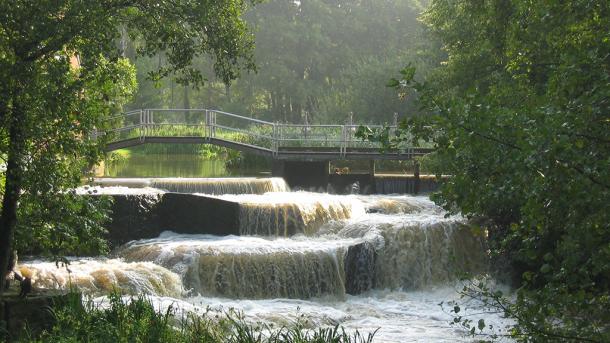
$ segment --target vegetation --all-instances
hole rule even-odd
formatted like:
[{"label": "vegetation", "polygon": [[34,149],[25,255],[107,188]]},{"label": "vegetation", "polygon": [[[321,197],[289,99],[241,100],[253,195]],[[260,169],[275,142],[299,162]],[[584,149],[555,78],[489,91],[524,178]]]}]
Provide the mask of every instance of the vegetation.
[{"label": "vegetation", "polygon": [[[400,78],[392,79],[389,85],[404,93],[417,93],[427,114],[404,121],[398,135],[385,141],[388,146],[402,141],[406,132],[435,143],[437,173],[452,174],[434,200],[449,210],[479,219],[491,239],[493,256],[498,264],[504,261],[512,268],[517,289],[516,299],[510,300],[479,283],[465,290],[465,295],[483,298],[495,309],[516,320],[510,334],[519,341],[575,341],[610,342],[610,173],[609,106],[610,88],[610,3],[592,1],[530,1],[512,0],[458,1],[436,0],[421,18],[429,29],[442,43],[445,62],[423,82],[414,79],[415,69],[411,64],[402,70]],[[384,141],[381,132],[362,128],[361,137]],[[455,312],[459,321],[468,320],[460,316],[458,306]],[[478,329],[486,329],[484,322]]]},{"label": "vegetation", "polygon": [[55,325],[50,329],[38,335],[26,332],[20,342],[60,342],[64,343],[71,342],[132,342],[167,343],[190,342],[281,343],[331,343],[372,342],[374,333],[364,337],[359,333],[349,334],[337,327],[331,328],[306,329],[305,321],[299,321],[288,327],[274,328],[265,324],[248,324],[241,315],[231,310],[220,316],[207,312],[203,314],[190,314],[179,320],[175,319],[176,309],[171,307],[164,312],[155,309],[151,301],[142,296],[126,301],[117,293],[110,295],[108,308],[102,308],[89,301],[83,307],[78,293],[66,307],[54,310]]},{"label": "vegetation", "polygon": [[39,253],[60,257],[67,253],[103,249],[100,220],[104,220],[104,207],[64,191],[79,184],[83,170],[97,162],[101,156],[97,141],[88,139],[94,128],[103,129],[107,117],[115,112],[133,92],[135,85],[135,69],[123,56],[120,41],[130,37],[138,41],[137,55],[152,56],[164,50],[167,63],[148,73],[154,80],[172,74],[181,83],[201,84],[203,77],[202,71],[190,67],[194,58],[208,54],[213,62],[212,72],[226,83],[237,76],[240,68],[252,68],[252,38],[240,16],[248,6],[244,0],[229,0],[209,2],[191,1],[71,1],[0,1],[0,130],[0,155],[6,156],[6,169],[0,221],[0,275],[5,275],[13,247],[36,246]]},{"label": "vegetation", "polygon": [[[306,123],[348,123],[350,119],[355,123],[374,123],[393,122],[395,113],[406,114],[419,110],[414,106],[405,106],[392,90],[384,87],[388,74],[399,68],[404,60],[414,61],[422,74],[439,59],[424,48],[429,44],[417,18],[427,5],[427,1],[411,0],[394,0],[377,3],[348,0],[315,0],[298,2],[271,0],[250,9],[243,17],[256,33],[256,48],[254,59],[257,63],[257,73],[242,74],[238,80],[227,83],[220,78],[210,78],[200,87],[194,88],[178,84],[172,75],[162,80],[150,80],[149,71],[158,69],[169,62],[165,53],[148,56],[136,56],[141,42],[137,39],[124,39],[125,54],[137,68],[138,89],[132,102],[125,106],[129,109],[152,108],[206,108],[219,109],[273,122]],[[251,155],[226,151],[227,165],[230,169],[267,164],[259,158]],[[201,114],[177,111],[162,113],[168,123],[176,117],[182,122],[201,123]],[[167,149],[215,158],[208,148],[179,148],[172,146]],[[193,67],[203,71],[211,71],[214,62],[203,56],[194,60]],[[144,146],[140,151],[156,152],[166,148]],[[330,134],[326,131],[325,136],[341,136],[340,132]],[[294,134],[298,137],[303,133],[295,130]],[[155,116],[155,121],[164,121]],[[286,143],[299,144],[295,141]]]},{"label": "vegetation", "polygon": [[[394,112],[407,113],[418,109],[414,107],[405,107],[392,91],[384,87],[389,73],[401,67],[403,60],[415,61],[422,73],[436,60],[423,49],[427,44],[417,17],[425,7],[425,1],[413,0],[393,0],[380,2],[345,0],[321,0],[297,1],[271,0],[256,6],[244,16],[255,32],[257,72],[243,75],[237,80],[228,84],[219,79],[211,79],[202,87],[194,89],[177,85],[171,77],[156,83],[146,81],[147,72],[167,63],[167,57],[163,54],[135,60],[140,87],[129,108],[213,108],[275,122],[304,123],[345,123],[352,112],[354,122],[379,123],[392,122]],[[209,71],[211,62],[201,57],[195,61],[195,67]],[[131,58],[138,46],[138,41],[128,41],[127,56]]]}]

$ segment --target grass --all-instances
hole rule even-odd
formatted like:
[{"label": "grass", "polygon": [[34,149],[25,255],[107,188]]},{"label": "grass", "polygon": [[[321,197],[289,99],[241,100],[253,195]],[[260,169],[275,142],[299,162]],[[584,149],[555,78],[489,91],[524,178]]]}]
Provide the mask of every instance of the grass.
[{"label": "grass", "polygon": [[75,294],[65,307],[53,310],[54,324],[52,328],[36,335],[27,332],[15,342],[41,343],[46,342],[54,343],[83,342],[99,343],[114,342],[132,342],[169,343],[194,342],[287,343],[367,343],[372,342],[374,334],[364,336],[357,332],[348,335],[341,327],[319,328],[312,330],[306,329],[304,323],[298,321],[292,325],[275,328],[265,324],[248,324],[239,313],[232,311],[227,312],[223,315],[211,315],[209,311],[201,315],[190,314],[182,318],[176,318],[176,310],[170,307],[167,311],[156,310],[150,300],[142,296],[126,301],[117,293],[109,295],[109,306],[103,308],[88,300],[83,306],[79,296]]}]

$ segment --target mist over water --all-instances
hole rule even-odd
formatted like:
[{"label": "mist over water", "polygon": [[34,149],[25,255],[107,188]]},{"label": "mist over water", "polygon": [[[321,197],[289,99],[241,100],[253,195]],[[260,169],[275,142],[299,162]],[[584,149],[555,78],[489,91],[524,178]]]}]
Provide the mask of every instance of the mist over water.
[{"label": "mist over water", "polygon": [[[437,304],[456,298],[457,276],[463,272],[481,273],[486,271],[486,249],[483,238],[473,233],[463,218],[456,216],[445,218],[445,213],[424,196],[389,195],[334,195],[306,192],[290,192],[282,179],[235,178],[212,181],[208,179],[171,179],[101,180],[95,192],[110,194],[140,194],[146,197],[155,196],[169,190],[197,193],[201,196],[211,196],[239,204],[239,236],[186,235],[166,231],[157,238],[132,241],[116,249],[110,258],[75,259],[67,269],[58,269],[51,263],[32,261],[21,265],[22,273],[31,275],[36,287],[65,288],[71,284],[94,296],[102,295],[115,286],[127,294],[148,293],[160,307],[172,305],[185,312],[202,313],[209,309],[222,312],[232,308],[243,312],[248,321],[286,325],[304,319],[312,327],[341,325],[348,329],[369,332],[377,330],[376,342],[449,342],[467,340],[459,329],[448,324],[451,317]],[[487,317],[486,322],[501,322],[500,318]]]}]

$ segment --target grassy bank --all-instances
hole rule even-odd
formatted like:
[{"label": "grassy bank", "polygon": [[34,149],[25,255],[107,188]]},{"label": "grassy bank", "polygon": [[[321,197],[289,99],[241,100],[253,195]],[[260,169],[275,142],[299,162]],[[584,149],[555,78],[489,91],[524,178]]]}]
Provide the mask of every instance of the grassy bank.
[{"label": "grassy bank", "polygon": [[281,342],[292,343],[321,343],[325,342],[348,343],[372,343],[373,333],[365,336],[358,333],[348,334],[340,327],[307,329],[307,322],[297,322],[292,325],[277,328],[261,323],[253,324],[247,323],[239,313],[229,311],[222,315],[215,315],[208,311],[200,315],[189,314],[178,318],[176,308],[170,308],[166,311],[157,310],[149,300],[143,296],[126,301],[118,294],[111,294],[109,298],[109,305],[103,308],[90,301],[82,305],[79,295],[74,295],[67,305],[52,312],[56,322],[52,328],[36,335],[26,332],[15,342],[49,343],[60,342],[146,342],[153,343],[204,342],[277,343]]}]

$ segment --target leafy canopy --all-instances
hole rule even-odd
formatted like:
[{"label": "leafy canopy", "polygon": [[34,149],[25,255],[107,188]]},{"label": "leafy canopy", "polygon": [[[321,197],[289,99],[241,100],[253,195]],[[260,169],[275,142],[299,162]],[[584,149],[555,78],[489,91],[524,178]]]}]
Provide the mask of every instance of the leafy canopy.
[{"label": "leafy canopy", "polygon": [[[606,341],[610,339],[610,226],[610,140],[608,136],[610,129],[610,3],[593,1],[458,0],[436,0],[421,19],[441,42],[446,59],[425,82],[414,81],[414,69],[408,65],[389,85],[403,92],[417,92],[427,115],[410,119],[402,124],[402,137],[408,132],[435,144],[434,165],[438,174],[452,174],[434,199],[445,208],[468,216],[485,218],[496,262],[507,261],[515,272],[515,280],[519,290],[517,300],[510,303],[481,287],[479,291],[517,321],[511,333],[520,340],[541,340]],[[376,140],[383,138],[380,133],[361,129],[361,136]],[[401,137],[385,138],[390,145]]]},{"label": "leafy canopy", "polygon": [[201,84],[206,77],[201,71],[191,66],[192,59],[206,55],[213,61],[212,72],[227,82],[237,77],[242,68],[253,68],[252,56],[253,38],[241,16],[250,3],[243,0],[199,1],[189,0],[111,0],[89,1],[78,0],[46,1],[0,1],[0,141],[0,154],[5,160],[6,170],[2,173],[3,199],[0,248],[0,267],[4,269],[14,236],[19,250],[58,257],[68,254],[88,254],[104,249],[101,224],[106,217],[107,200],[82,197],[67,190],[80,184],[83,172],[99,161],[102,139],[90,140],[91,131],[103,129],[108,123],[107,118],[120,109],[136,89],[135,68],[123,57],[120,41],[129,37],[142,41],[136,56],[151,56],[163,51],[169,63],[149,73],[149,78],[156,79],[173,74],[183,83]]}]

